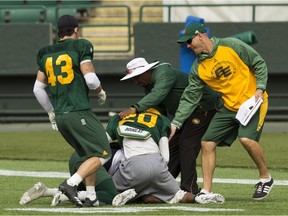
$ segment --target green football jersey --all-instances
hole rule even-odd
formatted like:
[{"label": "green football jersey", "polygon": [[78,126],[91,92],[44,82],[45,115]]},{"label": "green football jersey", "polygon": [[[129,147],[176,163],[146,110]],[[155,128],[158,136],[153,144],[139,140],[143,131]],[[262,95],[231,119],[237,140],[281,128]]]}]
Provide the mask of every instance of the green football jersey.
[{"label": "green football jersey", "polygon": [[57,43],[57,44],[45,47],[39,50],[37,57],[37,62],[40,70],[46,74],[48,82],[49,90],[51,94],[53,107],[56,114],[66,113],[73,111],[91,109],[88,94],[89,91],[82,73],[80,69],[80,63],[85,60],[93,60],[93,45],[88,40],[82,39],[67,39]]},{"label": "green football jersey", "polygon": [[[117,114],[112,117],[109,121],[106,130],[112,139],[113,140],[117,140],[122,147],[123,138],[123,133],[120,132],[119,128],[122,126],[127,126],[125,129],[129,131],[124,136],[127,137],[137,139],[142,139],[152,137],[154,141],[158,144],[159,140],[164,136],[168,137],[170,133],[170,122],[168,118],[162,115],[158,115],[154,113],[146,112],[148,111],[137,114],[132,114],[128,116],[121,120]],[[139,133],[146,134],[142,138],[138,135]],[[146,136],[147,132],[151,136]],[[130,136],[129,134],[130,131]]]}]

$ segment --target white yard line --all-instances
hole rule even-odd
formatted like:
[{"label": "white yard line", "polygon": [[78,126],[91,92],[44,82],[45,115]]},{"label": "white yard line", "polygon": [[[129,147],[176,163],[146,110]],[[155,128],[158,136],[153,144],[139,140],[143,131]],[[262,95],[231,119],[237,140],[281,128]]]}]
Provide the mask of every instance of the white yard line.
[{"label": "white yard line", "polygon": [[144,212],[148,212],[160,210],[177,210],[182,211],[203,212],[235,212],[244,211],[244,209],[238,209],[222,208],[218,208],[196,207],[174,206],[170,206],[140,207],[135,206],[131,207],[116,207],[104,208],[100,207],[94,208],[6,208],[3,210],[12,211],[24,211],[45,212],[70,213],[86,214],[105,213],[123,213]]},{"label": "white yard line", "polygon": [[[0,168],[0,176],[14,176],[33,177],[37,177],[42,178],[40,177],[51,178],[67,178],[69,177],[69,173],[61,172],[47,172],[27,171],[23,171],[5,170],[1,170]],[[241,179],[221,178],[215,178],[214,177],[213,182],[218,183],[241,184],[256,184],[258,180],[258,179],[253,180],[249,179]],[[275,180],[275,185],[281,185],[288,186],[288,180]],[[202,178],[198,178],[198,182],[203,182],[203,180]],[[179,177],[178,179],[177,177],[177,181],[180,181]]]}]

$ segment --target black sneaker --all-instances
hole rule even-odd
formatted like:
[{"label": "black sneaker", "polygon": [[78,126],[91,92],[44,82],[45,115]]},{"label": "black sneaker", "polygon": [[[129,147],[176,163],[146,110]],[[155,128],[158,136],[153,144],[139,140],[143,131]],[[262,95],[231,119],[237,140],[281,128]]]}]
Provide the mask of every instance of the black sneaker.
[{"label": "black sneaker", "polygon": [[59,190],[67,196],[71,202],[79,207],[83,207],[83,203],[80,200],[77,195],[77,186],[71,186],[67,184],[67,180],[66,180],[59,185]]},{"label": "black sneaker", "polygon": [[261,200],[265,198],[269,193],[273,186],[274,182],[274,181],[271,177],[271,180],[269,182],[263,183],[261,181],[255,185],[256,189],[256,190],[252,198],[254,200]]},{"label": "black sneaker", "polygon": [[93,201],[88,198],[86,198],[84,203],[84,207],[91,207],[102,206],[106,205],[105,203],[98,200],[97,198],[94,200]]}]

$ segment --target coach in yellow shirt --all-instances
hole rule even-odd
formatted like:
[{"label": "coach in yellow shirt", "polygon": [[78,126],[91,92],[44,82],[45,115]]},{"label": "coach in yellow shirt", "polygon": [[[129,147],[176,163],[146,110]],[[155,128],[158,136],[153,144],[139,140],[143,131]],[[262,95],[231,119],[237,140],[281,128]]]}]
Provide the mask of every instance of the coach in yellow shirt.
[{"label": "coach in yellow shirt", "polygon": [[[185,120],[195,109],[203,93],[204,86],[207,85],[221,94],[224,102],[223,106],[215,115],[202,139],[202,160],[203,188],[200,193],[211,193],[213,175],[216,164],[216,146],[231,146],[235,139],[238,137],[241,143],[247,151],[255,163],[259,171],[260,181],[256,186],[256,190],[252,197],[255,200],[260,200],[266,197],[270,191],[273,185],[273,180],[267,169],[265,162],[262,148],[258,142],[260,138],[264,121],[268,107],[268,95],[265,90],[267,82],[268,72],[266,64],[262,57],[250,46],[236,38],[219,38],[213,37],[209,38],[205,32],[205,25],[197,23],[191,23],[184,31],[183,36],[179,38],[177,42],[181,44],[185,44],[188,48],[194,51],[197,57],[192,66],[189,77],[189,84],[185,90],[180,100],[180,104],[172,121],[170,139],[172,138],[177,128],[180,128]],[[240,105],[253,96],[255,96],[256,101],[260,98],[264,100],[260,108],[254,115],[246,126],[241,125],[235,117]]]}]

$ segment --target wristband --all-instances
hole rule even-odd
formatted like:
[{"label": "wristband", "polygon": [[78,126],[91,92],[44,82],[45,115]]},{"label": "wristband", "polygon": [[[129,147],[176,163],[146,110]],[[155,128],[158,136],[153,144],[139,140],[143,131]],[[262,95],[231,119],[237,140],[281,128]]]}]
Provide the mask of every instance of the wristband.
[{"label": "wristband", "polygon": [[261,92],[262,93],[266,92],[265,91],[265,89],[262,89],[258,88],[257,90]]},{"label": "wristband", "polygon": [[137,110],[135,107],[131,106],[130,109],[133,110],[134,114],[135,112],[136,114]]}]

